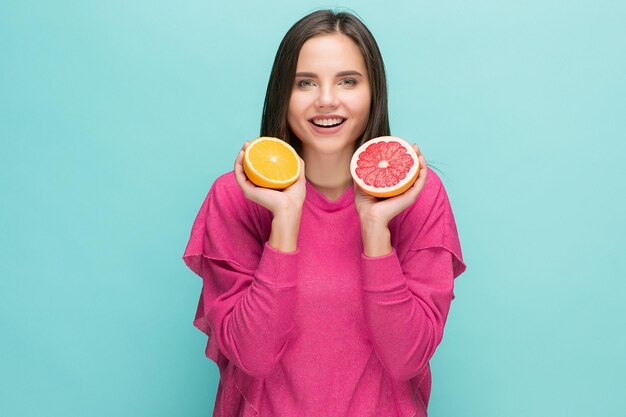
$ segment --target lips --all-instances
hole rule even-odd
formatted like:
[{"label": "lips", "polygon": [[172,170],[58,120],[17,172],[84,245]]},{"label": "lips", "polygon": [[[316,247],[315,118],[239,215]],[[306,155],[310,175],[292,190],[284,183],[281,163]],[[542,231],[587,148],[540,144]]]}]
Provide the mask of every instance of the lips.
[{"label": "lips", "polygon": [[339,116],[331,115],[321,117],[314,117],[308,121],[315,126],[321,128],[331,128],[339,126],[344,123],[347,119],[343,117]]}]

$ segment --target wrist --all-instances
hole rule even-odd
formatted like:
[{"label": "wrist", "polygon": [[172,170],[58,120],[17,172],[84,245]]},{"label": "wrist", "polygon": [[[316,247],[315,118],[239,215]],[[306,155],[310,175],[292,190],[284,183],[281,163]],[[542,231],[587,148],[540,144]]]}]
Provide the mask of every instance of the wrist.
[{"label": "wrist", "polygon": [[366,213],[359,213],[360,224],[362,229],[367,228],[365,229],[388,228],[389,219],[386,219],[378,215],[373,214],[370,212]]},{"label": "wrist", "polygon": [[388,229],[388,222],[383,220],[371,217],[367,217],[361,216],[360,219],[361,231],[372,231],[379,230]]},{"label": "wrist", "polygon": [[361,233],[363,244],[363,252],[365,256],[372,257],[376,257],[386,255],[392,252],[391,239],[391,234],[386,224],[378,223],[371,223],[363,224],[362,222]]},{"label": "wrist", "polygon": [[297,243],[300,223],[301,211],[297,210],[290,210],[277,213],[272,220],[271,231],[268,243],[273,248],[285,252],[293,252],[297,250]]},{"label": "wrist", "polygon": [[273,208],[271,211],[274,219],[278,218],[281,219],[299,218],[302,210],[302,204],[291,202],[282,204],[278,207]]}]

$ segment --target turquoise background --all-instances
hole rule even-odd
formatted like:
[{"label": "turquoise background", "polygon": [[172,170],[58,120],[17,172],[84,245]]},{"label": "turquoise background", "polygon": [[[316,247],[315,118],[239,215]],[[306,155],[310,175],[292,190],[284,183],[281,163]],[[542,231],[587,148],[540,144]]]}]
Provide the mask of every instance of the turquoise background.
[{"label": "turquoise background", "polygon": [[205,336],[191,325],[202,283],[180,260],[195,216],[214,178],[230,169],[241,142],[257,137],[265,89],[276,48],[287,29],[300,17],[318,8],[344,6],[355,9],[376,36],[388,69],[392,132],[420,145],[428,162],[439,168],[453,206],[468,269],[458,280],[445,337],[433,360],[432,416],[522,417],[535,416],[626,416],[626,328],[623,295],[626,291],[624,197],[626,138],[626,3],[619,1],[473,1],[321,2],[274,0],[262,2],[152,1],[6,1],[0,2],[0,177],[2,194],[0,229],[0,416],[211,416],[219,376],[216,365],[204,357]]}]

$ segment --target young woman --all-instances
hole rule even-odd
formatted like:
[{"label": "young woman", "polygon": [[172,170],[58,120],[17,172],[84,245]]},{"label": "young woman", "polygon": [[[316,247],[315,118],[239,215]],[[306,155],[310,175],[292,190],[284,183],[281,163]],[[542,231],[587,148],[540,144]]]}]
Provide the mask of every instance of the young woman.
[{"label": "young woman", "polygon": [[390,134],[384,66],[377,44],[368,29],[353,14],[317,11],[301,19],[287,33],[279,47],[269,80],[260,135],[283,138],[297,149],[305,166],[298,181],[283,191],[258,188],[246,179],[242,166],[243,147],[235,162],[234,171],[219,177],[212,186],[196,218],[184,256],[185,263],[204,280],[194,325],[209,336],[205,354],[217,364],[221,375],[213,416],[363,417],[370,416],[425,416],[431,385],[429,362],[442,338],[444,326],[453,294],[453,280],[465,270],[455,223],[445,189],[437,175],[428,167],[416,146],[422,168],[415,185],[400,196],[382,200],[365,195],[353,185],[348,164],[355,149],[366,140]]}]

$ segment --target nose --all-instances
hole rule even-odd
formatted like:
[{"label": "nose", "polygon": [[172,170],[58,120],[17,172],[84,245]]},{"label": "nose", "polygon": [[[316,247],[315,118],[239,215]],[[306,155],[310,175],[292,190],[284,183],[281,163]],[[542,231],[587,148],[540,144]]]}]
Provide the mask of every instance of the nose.
[{"label": "nose", "polygon": [[338,100],[335,92],[332,86],[327,85],[319,89],[319,93],[315,104],[319,107],[336,107],[338,104]]}]

